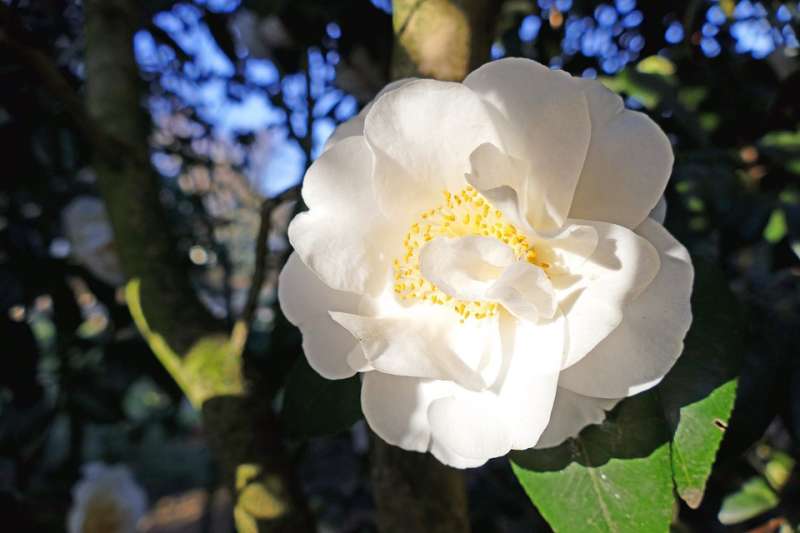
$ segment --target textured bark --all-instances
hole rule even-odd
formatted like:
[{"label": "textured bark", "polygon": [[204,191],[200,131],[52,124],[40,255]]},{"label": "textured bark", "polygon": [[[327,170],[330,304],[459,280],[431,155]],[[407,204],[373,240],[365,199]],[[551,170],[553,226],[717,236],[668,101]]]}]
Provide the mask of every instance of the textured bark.
[{"label": "textured bark", "polygon": [[[429,77],[442,80],[460,81],[472,70],[489,59],[489,51],[494,35],[496,17],[502,2],[495,0],[394,0],[393,5],[393,21],[395,40],[392,73],[394,79],[406,77]],[[443,465],[430,455],[406,451],[389,445],[373,434],[371,478],[378,514],[378,526],[381,533],[465,533],[470,531],[464,473]]]},{"label": "textured bark", "polygon": [[406,77],[428,77],[443,80],[460,81],[472,70],[489,59],[489,53],[494,34],[496,20],[502,1],[498,0],[394,0],[393,5],[393,24],[395,35],[392,75],[394,79]]},{"label": "textured bark", "polygon": [[186,262],[179,257],[159,197],[160,181],[149,161],[150,122],[142,104],[143,91],[133,50],[133,35],[141,20],[139,0],[85,0],[86,66],[86,107],[93,126],[102,130],[95,137],[113,139],[114,151],[96,149],[94,166],[115,235],[115,246],[128,281],[126,292],[132,315],[151,348],[197,406],[202,408],[205,431],[224,478],[235,494],[235,517],[239,532],[310,532],[315,527],[303,497],[296,484],[270,407],[244,392],[241,355],[242,327],[230,334],[200,304],[188,278]]},{"label": "textured bark", "polygon": [[169,232],[165,214],[160,204],[158,179],[149,162],[148,140],[150,125],[142,106],[142,88],[132,48],[133,34],[140,19],[138,2],[130,0],[87,0],[85,4],[86,26],[86,110],[105,136],[116,140],[121,149],[115,159],[104,153],[94,159],[99,187],[105,200],[115,237],[115,246],[127,279],[139,278],[143,311],[153,330],[160,333],[176,353],[183,353],[202,335],[221,328],[196,300],[185,266],[177,254],[177,248]]}]

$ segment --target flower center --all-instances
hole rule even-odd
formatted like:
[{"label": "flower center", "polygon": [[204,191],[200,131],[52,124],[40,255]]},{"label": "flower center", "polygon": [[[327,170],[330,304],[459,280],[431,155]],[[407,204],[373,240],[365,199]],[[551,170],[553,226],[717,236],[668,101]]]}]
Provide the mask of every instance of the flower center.
[{"label": "flower center", "polygon": [[449,307],[461,317],[461,322],[472,317],[478,319],[494,316],[498,311],[498,302],[476,300],[460,300],[445,293],[423,276],[420,269],[420,251],[425,244],[436,237],[453,238],[476,235],[495,238],[510,247],[518,260],[523,259],[545,270],[551,265],[537,259],[537,253],[523,234],[505,218],[501,211],[493,208],[483,196],[470,185],[454,194],[449,191],[443,191],[444,203],[421,214],[405,235],[403,242],[405,252],[403,256],[394,260],[394,291],[401,300],[424,301]]}]

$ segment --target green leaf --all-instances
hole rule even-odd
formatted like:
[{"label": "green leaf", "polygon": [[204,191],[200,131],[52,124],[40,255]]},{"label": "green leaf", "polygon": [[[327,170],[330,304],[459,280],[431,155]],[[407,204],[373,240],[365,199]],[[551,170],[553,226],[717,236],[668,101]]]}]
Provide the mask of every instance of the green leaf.
[{"label": "green leaf", "polygon": [[329,380],[322,377],[308,365],[306,359],[301,357],[287,376],[282,415],[284,427],[287,434],[296,438],[307,438],[315,436],[336,433],[347,429],[361,418],[360,394],[361,384],[357,376],[342,380]]},{"label": "green leaf", "polygon": [[659,413],[656,395],[647,392],[621,404],[602,425],[589,427],[576,438],[554,449],[516,452],[511,455],[513,470],[528,495],[554,530],[558,532],[665,532],[669,529],[673,503],[668,436]]},{"label": "green leaf", "polygon": [[744,338],[744,318],[739,311],[738,303],[728,287],[724,275],[716,269],[703,262],[695,261],[696,279],[693,300],[693,325],[686,339],[684,351],[678,363],[657,388],[666,420],[672,435],[672,466],[677,493],[691,508],[697,508],[701,502],[706,483],[734,405],[738,371]]},{"label": "green leaf", "polygon": [[719,521],[723,524],[728,525],[740,523],[755,517],[777,506],[779,502],[779,498],[762,477],[755,477],[746,482],[740,491],[726,497],[723,501],[718,517]]},{"label": "green leaf", "polygon": [[211,334],[196,341],[184,355],[176,353],[161,334],[151,329],[142,307],[140,291],[141,280],[134,278],[129,281],[125,288],[126,301],[133,320],[152,351],[170,374],[196,409],[200,408],[206,400],[216,396],[241,395],[244,389],[241,373],[241,355],[243,330],[239,327],[235,327],[231,336],[220,334]]},{"label": "green leaf", "polygon": [[772,455],[765,467],[764,472],[764,476],[772,488],[778,491],[782,490],[789,480],[796,461],[789,455],[783,452],[775,451]]},{"label": "green leaf", "polygon": [[673,490],[693,508],[699,505],[735,400],[736,380],[743,340],[743,318],[722,274],[703,262],[695,261],[696,277],[693,299],[694,320],[681,357],[660,385],[650,391],[622,401],[602,424],[586,428],[578,436],[555,448],[514,453],[511,457],[513,470],[529,497],[556,531],[645,531],[667,531],[673,511]]},{"label": "green leaf", "polygon": [[763,236],[765,240],[773,244],[777,243],[783,239],[787,232],[787,224],[784,212],[780,209],[774,209],[763,232]]},{"label": "green leaf", "polygon": [[653,55],[643,59],[637,64],[636,69],[640,72],[648,74],[653,74],[668,77],[673,76],[676,72],[675,64],[671,60],[659,55]]}]

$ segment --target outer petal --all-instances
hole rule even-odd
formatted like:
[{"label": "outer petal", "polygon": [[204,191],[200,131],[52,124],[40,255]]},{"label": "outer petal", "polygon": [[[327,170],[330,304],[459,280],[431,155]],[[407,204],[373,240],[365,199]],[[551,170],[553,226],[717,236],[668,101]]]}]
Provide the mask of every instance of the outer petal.
[{"label": "outer petal", "polygon": [[428,80],[415,80],[381,96],[366,115],[364,134],[376,155],[376,179],[382,204],[387,211],[405,209],[408,216],[416,215],[420,209],[438,204],[443,189],[457,191],[465,185],[464,175],[469,169],[469,155],[478,145],[488,142],[500,145],[498,128],[503,127],[495,123],[483,101],[463,84]]},{"label": "outer petal", "polygon": [[673,155],[669,139],[651,119],[642,113],[626,110],[621,98],[595,80],[582,80],[591,115],[591,143],[574,197],[569,217],[606,221],[632,228],[636,228],[656,205],[665,188],[672,169]]},{"label": "outer petal", "polygon": [[511,423],[511,448],[516,449],[526,449],[534,446],[545,429],[551,416],[551,412],[555,396],[560,368],[566,346],[566,326],[564,318],[560,314],[553,319],[535,324],[525,321],[503,321],[502,335],[507,356],[501,376],[492,389],[499,395],[503,411],[507,414]]},{"label": "outer petal", "polygon": [[607,413],[622,399],[604,399],[585,396],[577,394],[563,387],[559,387],[557,392],[550,422],[535,447],[540,448],[547,448],[557,446],[569,438],[577,436],[585,427],[603,422]]},{"label": "outer petal", "polygon": [[338,126],[328,139],[323,148],[323,152],[329,149],[340,141],[346,138],[356,136],[363,136],[364,132],[364,124],[366,116],[374,103],[379,97],[388,92],[392,91],[401,87],[407,83],[414,80],[416,78],[405,78],[388,83],[383,89],[382,88],[372,101],[367,104],[358,114]]},{"label": "outer petal", "polygon": [[512,427],[499,399],[493,393],[465,393],[436,400],[429,406],[428,415],[432,431],[431,453],[443,463],[460,468],[478,466],[492,458],[504,455],[510,451],[512,444]]},{"label": "outer petal", "polygon": [[359,341],[367,359],[376,370],[393,375],[455,381],[463,387],[474,390],[484,389],[487,381],[495,377],[498,370],[492,366],[493,361],[499,366],[501,345],[497,329],[497,321],[488,318],[480,321],[469,321],[460,325],[454,312],[434,306],[417,305],[413,311],[413,315],[394,317],[368,317],[345,313],[332,313],[333,319],[350,331]]},{"label": "outer petal", "polygon": [[549,421],[557,386],[559,370],[564,348],[565,328],[563,317],[537,324],[517,320],[504,313],[500,333],[504,346],[503,367],[496,383],[488,391],[476,392],[457,389],[448,396],[434,401],[428,409],[432,434],[431,452],[443,463],[460,468],[480,466],[488,460],[505,454],[511,449],[528,449],[536,443]]},{"label": "outer petal", "polygon": [[300,328],[303,338],[303,348],[310,365],[320,374],[329,379],[340,379],[352,376],[356,373],[347,363],[348,354],[354,350],[360,350],[356,340],[350,333],[330,318],[329,311],[334,310],[355,312],[358,308],[361,297],[356,294],[333,290],[322,282],[302,261],[297,253],[292,253],[279,276],[278,295],[281,308],[289,321]]},{"label": "outer petal", "polygon": [[694,272],[687,250],[657,222],[648,219],[637,229],[638,233],[651,242],[659,252],[661,259],[661,269],[651,285],[624,309],[624,319],[618,328],[577,364],[561,373],[561,385],[577,393],[604,398],[614,398],[632,395],[656,385],[669,370],[683,350],[683,340],[689,328],[692,318],[690,301]]},{"label": "outer petal", "polygon": [[432,401],[452,393],[457,387],[452,383],[407,377],[395,376],[375,371],[364,373],[361,397],[362,409],[369,426],[377,435],[390,444],[412,451],[424,452],[428,450],[430,443],[430,425],[428,421],[428,409]]},{"label": "outer petal", "polygon": [[471,73],[463,82],[497,110],[501,116],[513,126],[509,136],[503,139],[509,154],[530,161],[532,170],[531,193],[547,203],[545,211],[550,217],[537,216],[532,222],[537,230],[548,231],[560,226],[567,216],[589,146],[591,126],[587,103],[580,84],[566,73],[551,70],[540,64],[527,59],[513,58],[488,63]]},{"label": "outer petal", "polygon": [[383,243],[394,241],[390,226],[377,208],[372,177],[373,167],[373,156],[363,137],[351,137],[340,142],[317,159],[307,172],[303,188],[303,197],[310,210],[295,217],[288,229],[289,238],[295,250],[303,260],[326,284],[335,289],[360,293],[377,292],[384,283],[388,269],[386,254],[381,254]]},{"label": "outer petal", "polygon": [[659,270],[659,256],[655,248],[645,239],[624,227],[606,223],[583,221],[579,223],[594,226],[598,235],[597,247],[585,263],[576,270],[578,281],[572,284],[565,283],[565,278],[569,281],[573,273],[568,273],[554,278],[552,282],[557,289],[561,309],[565,314],[568,326],[568,349],[563,368],[573,365],[587,354],[616,328],[622,320],[624,305],[638,296],[652,281]]}]

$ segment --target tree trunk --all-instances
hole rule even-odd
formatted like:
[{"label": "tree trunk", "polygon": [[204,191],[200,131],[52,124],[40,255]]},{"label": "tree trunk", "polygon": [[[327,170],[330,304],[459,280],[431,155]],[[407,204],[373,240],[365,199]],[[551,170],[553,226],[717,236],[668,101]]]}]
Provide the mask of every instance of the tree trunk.
[{"label": "tree trunk", "polygon": [[[497,14],[502,2],[494,0],[394,0],[393,5],[393,23],[395,39],[392,73],[394,79],[406,77],[428,77],[443,80],[460,81],[473,69],[488,60]],[[430,455],[406,451],[389,445],[373,434],[373,442],[371,475],[378,516],[379,530],[383,533],[466,533],[470,531],[464,472],[443,465]]]},{"label": "tree trunk", "polygon": [[395,34],[395,45],[393,53],[392,78],[396,79],[407,77],[427,77],[441,80],[460,81],[472,70],[488,60],[497,17],[502,1],[498,0],[394,0],[393,5],[393,26]]},{"label": "tree trunk", "polygon": [[313,532],[314,522],[291,471],[270,404],[246,393],[242,369],[241,349],[243,345],[242,332],[229,335],[197,299],[188,277],[186,262],[179,257],[159,196],[161,186],[149,159],[150,123],[142,105],[144,93],[133,51],[133,36],[141,21],[139,0],[85,0],[87,110],[94,124],[103,131],[93,137],[112,140],[103,147],[113,146],[114,150],[96,150],[94,165],[115,235],[115,246],[128,282],[126,293],[131,314],[149,345],[197,408],[201,408],[209,445],[234,496],[236,525],[241,533],[270,532]]}]

